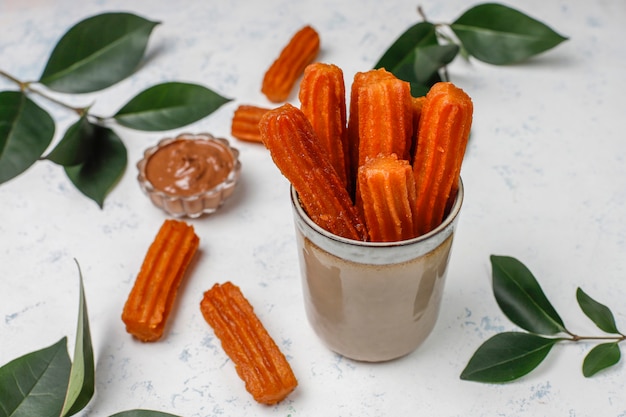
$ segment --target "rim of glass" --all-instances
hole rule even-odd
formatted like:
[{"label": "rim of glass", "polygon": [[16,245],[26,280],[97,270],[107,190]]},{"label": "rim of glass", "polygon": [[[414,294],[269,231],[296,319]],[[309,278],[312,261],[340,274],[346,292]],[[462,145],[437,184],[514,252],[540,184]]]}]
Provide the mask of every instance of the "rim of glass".
[{"label": "rim of glass", "polygon": [[428,240],[449,228],[454,222],[460,211],[464,198],[464,187],[462,179],[459,177],[459,185],[456,197],[454,203],[445,219],[436,228],[429,232],[414,238],[400,241],[388,242],[371,242],[355,240],[336,235],[324,229],[318,225],[308,216],[299,202],[298,194],[292,184],[290,187],[290,195],[292,204],[299,216],[306,224],[310,228],[318,234],[326,238],[345,244],[364,247],[379,247],[386,248],[411,245],[420,242]]}]

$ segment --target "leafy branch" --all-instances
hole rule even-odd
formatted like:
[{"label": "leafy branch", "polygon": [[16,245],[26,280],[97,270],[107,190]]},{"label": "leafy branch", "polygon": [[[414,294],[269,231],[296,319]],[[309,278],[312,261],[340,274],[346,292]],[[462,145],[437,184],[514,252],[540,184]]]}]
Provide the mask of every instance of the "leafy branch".
[{"label": "leafy branch", "polygon": [[[182,127],[208,116],[230,100],[200,85],[180,82],[167,82],[155,85],[139,93],[111,116],[93,115],[90,106],[76,107],[50,95],[49,91],[64,94],[81,94],[99,91],[117,84],[134,73],[143,59],[150,35],[158,23],[129,13],[106,13],[82,20],[67,31],[58,42],[51,53],[38,81],[24,81],[0,69],[0,76],[17,85],[18,91],[0,91],[0,184],[10,180],[24,172],[37,161],[48,160],[63,167],[67,176],[77,189],[102,207],[106,197],[124,173],[127,162],[127,153],[123,142],[109,125],[115,124],[142,131],[163,131]],[[31,99],[33,94],[77,114],[78,120],[69,127],[59,142],[49,153],[45,154],[55,135],[56,125],[50,114]]]},{"label": "leafy branch", "polygon": [[398,37],[376,64],[374,68],[385,68],[400,78],[411,83],[413,96],[424,96],[433,84],[440,81],[449,81],[446,66],[460,54],[468,59],[473,58],[494,65],[505,65],[521,62],[556,46],[567,39],[543,23],[519,11],[504,5],[495,3],[487,3],[473,6],[451,23],[433,23],[428,20],[422,8],[417,9],[423,20],[410,27]]},{"label": "leafy branch", "polygon": [[613,314],[609,308],[590,297],[581,288],[577,288],[576,297],[579,306],[585,315],[601,330],[608,334],[596,336],[581,336],[569,330],[544,293],[541,287],[529,269],[517,259],[511,257],[491,255],[493,292],[498,305],[507,318],[527,332],[503,332],[495,335],[483,343],[474,354],[461,374],[461,379],[482,382],[498,383],[511,381],[520,378],[533,370],[546,358],[552,347],[561,342],[602,341],[589,351],[583,362],[582,369],[584,377],[590,377],[602,370],[617,364],[622,356],[618,345],[626,339],[626,335],[618,330]]},{"label": "leafy branch", "polygon": [[[85,408],[95,393],[95,364],[82,274],[77,261],[80,285],[78,318],[73,363],[70,360],[67,348],[67,337],[64,337],[49,347],[29,353],[11,361],[0,368],[0,417],[36,416],[64,417],[72,416]],[[176,417],[173,415],[160,412],[144,410],[128,410],[110,417]]]}]

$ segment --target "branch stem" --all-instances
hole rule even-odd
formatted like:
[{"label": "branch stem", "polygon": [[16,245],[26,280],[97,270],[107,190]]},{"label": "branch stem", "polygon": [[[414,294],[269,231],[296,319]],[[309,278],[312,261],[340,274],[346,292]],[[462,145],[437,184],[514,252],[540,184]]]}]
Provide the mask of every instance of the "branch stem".
[{"label": "branch stem", "polygon": [[103,123],[106,119],[102,117],[93,115],[88,113],[90,107],[76,107],[51,96],[45,92],[36,87],[33,87],[33,82],[26,82],[22,81],[2,70],[0,70],[0,76],[1,76],[17,84],[21,91],[25,93],[31,93],[39,96],[55,104],[71,111],[81,116],[90,116]]},{"label": "branch stem", "polygon": [[418,14],[424,21],[428,21],[428,20],[422,6],[420,5],[418,5],[417,10]]},{"label": "branch stem", "polygon": [[575,342],[582,341],[588,341],[599,340],[614,341],[618,343],[626,340],[626,335],[621,334],[614,336],[582,336],[571,333],[567,333],[572,337],[564,339]]},{"label": "branch stem", "polygon": [[2,76],[7,79],[15,83],[19,86],[21,90],[23,90],[28,87],[27,86],[26,83],[24,83],[19,80],[6,72],[2,70],[0,70],[0,76]]},{"label": "branch stem", "polygon": [[29,84],[27,87],[27,91],[37,95],[51,102],[67,109],[76,113],[80,116],[86,115],[88,108],[84,107],[75,107],[70,105],[55,98],[36,88]]}]

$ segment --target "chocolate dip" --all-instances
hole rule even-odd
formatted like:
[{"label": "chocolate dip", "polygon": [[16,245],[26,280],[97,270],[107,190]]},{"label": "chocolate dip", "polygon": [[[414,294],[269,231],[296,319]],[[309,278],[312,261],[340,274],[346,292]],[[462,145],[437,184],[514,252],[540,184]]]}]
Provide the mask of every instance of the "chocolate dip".
[{"label": "chocolate dip", "polygon": [[235,162],[232,154],[229,149],[218,142],[188,139],[180,139],[158,149],[149,159],[146,164],[145,173],[147,180],[157,189],[171,195],[182,196],[189,196],[205,192],[217,186],[224,181],[232,170]]}]

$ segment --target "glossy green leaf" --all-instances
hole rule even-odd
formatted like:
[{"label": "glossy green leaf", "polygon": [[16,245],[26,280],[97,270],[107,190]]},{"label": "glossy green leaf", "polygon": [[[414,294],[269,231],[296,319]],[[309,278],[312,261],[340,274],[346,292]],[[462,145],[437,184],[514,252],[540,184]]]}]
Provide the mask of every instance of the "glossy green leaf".
[{"label": "glossy green leaf", "polygon": [[115,132],[108,128],[100,126],[94,125],[94,134],[92,138],[93,149],[90,157],[82,164],[65,168],[65,172],[74,185],[86,196],[93,200],[101,207],[104,205],[104,199],[123,174],[125,170],[127,162],[127,154],[125,146]]},{"label": "glossy green leaf", "polygon": [[171,414],[160,412],[148,410],[128,410],[130,411],[125,411],[115,414],[109,417],[178,417],[178,416]]},{"label": "glossy green leaf", "polygon": [[517,259],[510,257],[493,255],[490,257],[492,266],[493,289],[496,300],[503,313],[515,324],[528,331],[539,334],[555,334],[566,330],[562,320],[545,295],[542,289],[529,269]]},{"label": "glossy green leaf", "polygon": [[497,383],[512,381],[526,375],[537,367],[544,359],[559,339],[551,339],[528,333],[512,332],[505,332],[497,334],[482,344],[474,354],[461,374],[461,379],[480,382]]},{"label": "glossy green leaf", "polygon": [[413,52],[407,56],[407,59],[394,68],[394,75],[401,79],[412,83],[432,86],[431,80],[438,75],[438,71],[453,60],[459,51],[459,46],[451,44],[444,45],[431,45],[415,48]]},{"label": "glossy green leaf", "polygon": [[377,69],[384,68],[393,73],[395,68],[403,65],[409,55],[413,54],[414,50],[418,47],[438,44],[434,25],[429,22],[419,22],[409,28],[402,34],[394,42],[385,52],[373,68]]},{"label": "glossy green leaf", "polygon": [[443,45],[435,45],[417,48],[413,66],[417,81],[422,82],[426,82],[440,69],[453,61],[459,51],[458,45],[452,44],[447,44]]},{"label": "glossy green leaf", "polygon": [[101,90],[122,80],[134,72],[144,55],[151,32],[158,23],[127,13],[105,13],[85,19],[68,30],[58,42],[51,54],[39,81],[52,90],[67,93],[83,93]]},{"label": "glossy green leaf", "polygon": [[471,8],[464,13],[454,22],[450,26],[467,52],[479,60],[492,64],[501,65],[519,62],[550,49],[556,46],[567,39],[543,23],[519,11],[504,5],[495,3],[484,3]]},{"label": "glossy green leaf", "polygon": [[617,342],[613,343],[606,343],[595,346],[587,355],[584,360],[582,369],[584,377],[590,377],[602,370],[612,366],[618,363],[621,357],[620,349]]},{"label": "glossy green leaf", "polygon": [[88,121],[87,117],[83,116],[77,122],[70,126],[59,143],[55,147],[45,158],[62,166],[72,166],[80,164],[87,160],[92,151],[92,139],[94,135],[94,129],[92,124]]},{"label": "glossy green leaf", "polygon": [[94,354],[91,339],[88,314],[83,282],[82,273],[77,261],[79,276],[80,289],[79,294],[79,309],[76,336],[73,360],[67,392],[65,398],[65,403],[61,415],[62,417],[73,415],[82,410],[89,402],[93,396],[95,388],[95,369]]},{"label": "glossy green leaf", "polygon": [[418,82],[409,80],[410,85],[411,89],[411,95],[414,97],[421,97],[426,95],[430,89],[435,83],[443,81],[443,79],[438,72],[437,72],[432,75],[432,77],[423,83]]},{"label": "glossy green leaf", "polygon": [[44,349],[29,353],[12,361],[0,368],[0,417],[59,417],[62,408],[70,372],[71,364],[67,349],[67,339],[64,337],[56,343]]},{"label": "glossy green leaf", "polygon": [[453,60],[459,51],[458,45],[450,44],[439,45],[434,25],[429,22],[420,22],[407,29],[387,50],[376,64],[375,69],[384,68],[391,72],[397,77],[411,84],[411,92],[414,97],[425,95],[433,84],[442,80],[438,71]]},{"label": "glossy green leaf", "polygon": [[184,126],[201,119],[209,115],[230,100],[200,85],[176,82],[172,82],[156,85],[140,93],[132,99],[117,112],[114,117],[119,124],[134,129],[146,131],[161,131],[174,129]]},{"label": "glossy green leaf", "polygon": [[38,160],[52,141],[55,130],[55,123],[49,114],[21,92],[5,91],[0,93],[0,184],[17,176],[26,170]]},{"label": "glossy green leaf", "polygon": [[615,320],[613,315],[609,308],[602,304],[596,301],[584,292],[581,288],[577,288],[576,295],[577,301],[584,314],[589,318],[602,330],[608,333],[620,334],[616,326]]}]

